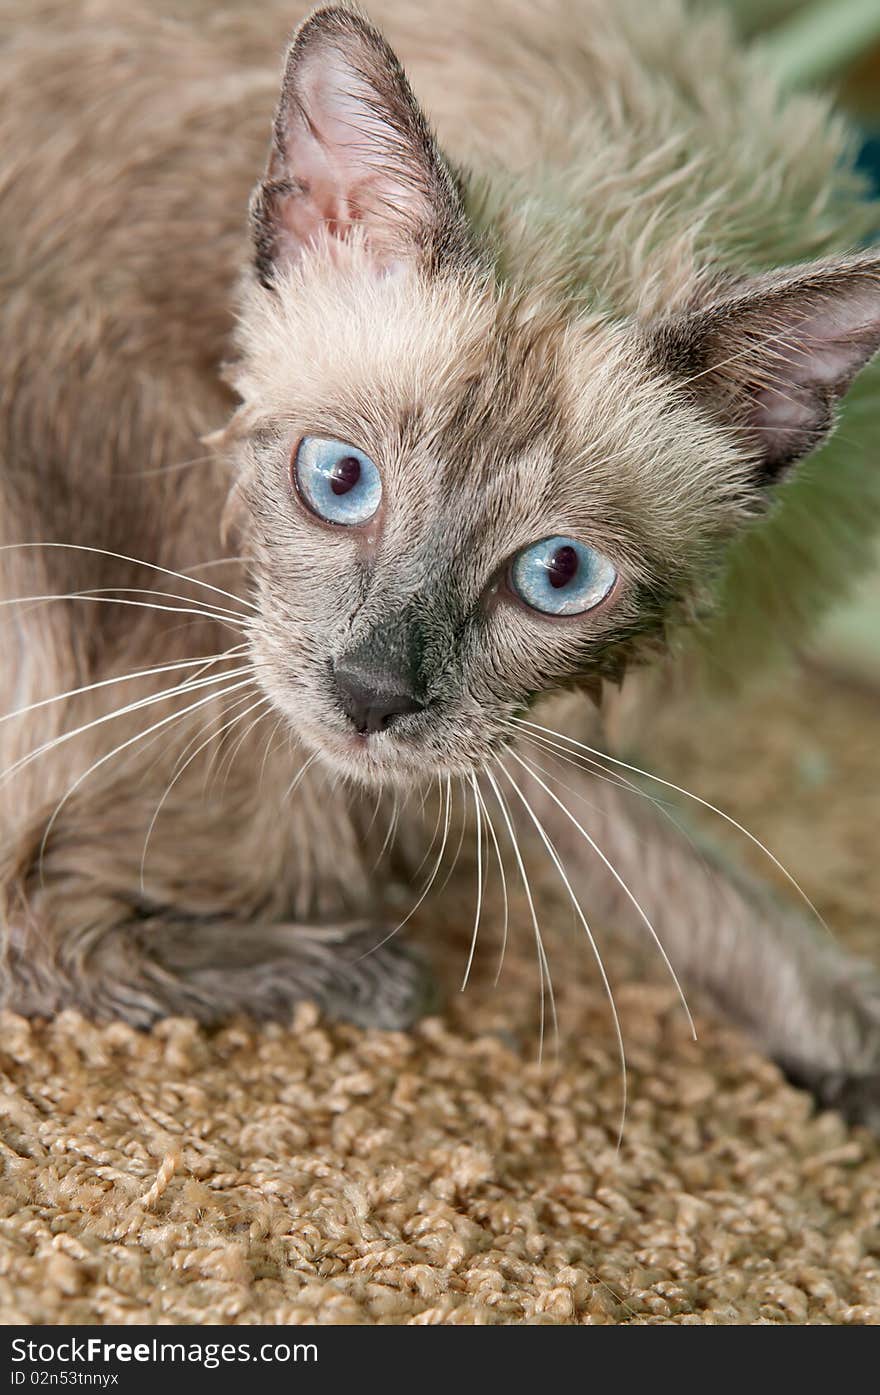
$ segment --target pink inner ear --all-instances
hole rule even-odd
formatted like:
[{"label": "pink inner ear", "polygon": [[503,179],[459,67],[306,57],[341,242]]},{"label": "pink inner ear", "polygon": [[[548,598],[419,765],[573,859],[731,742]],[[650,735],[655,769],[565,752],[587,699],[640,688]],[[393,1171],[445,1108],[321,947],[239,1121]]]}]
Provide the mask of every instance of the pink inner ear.
[{"label": "pink inner ear", "polygon": [[302,128],[293,141],[296,152],[295,179],[303,192],[299,196],[286,198],[281,206],[281,219],[291,242],[285,250],[297,256],[297,246],[315,245],[324,231],[331,236],[344,236],[352,220],[350,206],[341,202],[338,184],[324,149],[303,118],[297,118],[297,123]]},{"label": "pink inner ear", "polygon": [[848,384],[880,342],[880,291],[876,288],[849,289],[836,300],[827,300],[792,326],[791,340],[798,357],[793,376],[799,381],[833,386],[839,383]]},{"label": "pink inner ear", "polygon": [[[754,394],[749,415],[749,424],[763,432],[790,433],[794,434],[810,430],[816,419],[816,404],[813,391],[801,385],[787,382],[778,386],[759,388]],[[768,441],[767,445],[772,446],[774,442]]]},{"label": "pink inner ear", "polygon": [[323,235],[343,240],[355,223],[361,225],[380,262],[401,245],[403,233],[428,216],[427,200],[420,186],[419,173],[411,154],[409,167],[404,139],[380,110],[380,98],[357,69],[336,50],[323,48],[301,60],[297,76],[300,103],[290,114],[284,137],[283,165],[285,178],[294,180],[303,192],[284,201],[281,217],[288,236],[287,255],[296,260],[305,246],[317,244]]},{"label": "pink inner ear", "polygon": [[867,279],[854,280],[830,289],[796,291],[770,313],[758,311],[749,328],[749,335],[760,336],[758,343],[748,356],[748,366],[755,370],[753,385],[747,397],[746,422],[760,434],[769,469],[779,468],[814,448],[831,426],[833,402],[845,393],[853,378],[880,346],[880,288]]}]

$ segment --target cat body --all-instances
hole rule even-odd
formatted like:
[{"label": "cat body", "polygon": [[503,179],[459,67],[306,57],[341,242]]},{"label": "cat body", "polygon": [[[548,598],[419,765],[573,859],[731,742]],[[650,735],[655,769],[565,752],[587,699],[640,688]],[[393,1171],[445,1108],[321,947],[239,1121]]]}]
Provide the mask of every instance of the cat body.
[{"label": "cat body", "polygon": [[[0,411],[0,586],[8,620],[0,699],[2,753],[0,876],[6,1002],[26,1014],[70,1005],[145,1025],[167,1011],[212,1021],[237,1010],[282,1018],[304,996],[364,1024],[407,1024],[427,1001],[421,970],[403,951],[383,895],[391,873],[414,874],[435,818],[406,820],[392,856],[376,808],[438,787],[448,834],[451,781],[464,780],[478,813],[530,832],[563,866],[590,913],[645,915],[673,961],[823,1099],[875,1124],[880,1106],[880,1011],[876,977],[815,935],[798,914],[729,869],[719,874],[594,765],[568,774],[601,812],[606,864],[586,850],[580,812],[528,767],[545,696],[574,687],[598,700],[646,673],[744,670],[801,633],[859,572],[880,505],[879,422],[880,258],[858,248],[877,219],[848,163],[849,133],[818,98],[781,96],[758,60],[737,50],[720,18],[687,15],[680,3],[395,1],[370,7],[393,50],[356,10],[326,9],[305,20],[286,59],[279,108],[276,57],[299,14],[288,3],[152,5],[3,5],[4,383]],[[524,600],[524,585],[568,586],[559,566],[595,568],[595,603],[551,614]],[[601,715],[586,699],[567,705],[564,737],[602,747]],[[342,516],[340,464],[379,499],[371,514]],[[842,433],[823,444],[855,375]]]}]

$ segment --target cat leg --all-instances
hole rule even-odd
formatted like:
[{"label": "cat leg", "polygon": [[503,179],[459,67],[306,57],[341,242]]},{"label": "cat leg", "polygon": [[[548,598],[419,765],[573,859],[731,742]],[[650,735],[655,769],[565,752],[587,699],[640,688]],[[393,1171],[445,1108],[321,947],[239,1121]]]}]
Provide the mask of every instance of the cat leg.
[{"label": "cat leg", "polygon": [[0,975],[0,1004],[25,1016],[48,1015],[71,1005],[96,1020],[122,1019],[142,1028],[167,1015],[190,1016],[209,1026],[241,1012],[258,1020],[288,1021],[295,1004],[311,1000],[331,1019],[351,1022],[365,1028],[403,1031],[432,1009],[436,998],[427,965],[384,926],[354,922],[340,925],[258,924],[182,920],[166,914],[100,928],[85,923],[58,947],[37,929],[26,935],[13,925]]},{"label": "cat leg", "polygon": [[[729,866],[714,851],[697,846],[638,794],[619,785],[613,774],[605,781],[524,744],[522,758],[544,769],[532,775],[509,759],[507,766],[556,848],[588,917],[631,925],[650,935],[623,884],[643,909],[679,978],[703,991],[718,1008],[745,1030],[776,1060],[794,1082],[811,1090],[821,1104],[840,1109],[851,1122],[864,1123],[880,1133],[880,971],[846,953],[818,923],[776,900],[772,893]],[[619,881],[573,821],[586,831],[616,871]],[[512,807],[519,801],[508,791]]]},{"label": "cat leg", "polygon": [[384,926],[357,922],[335,925],[215,923],[177,919],[171,913],[117,929],[102,938],[87,966],[90,987],[84,1000],[93,1016],[122,1016],[143,1026],[166,1014],[190,1016],[206,1024],[215,1024],[239,1012],[260,1020],[288,1021],[293,1007],[301,1001],[315,1001],[326,1016],[368,1028],[402,1031],[431,1009],[434,991],[426,964]]},{"label": "cat leg", "polygon": [[[261,1020],[288,1020],[296,1003],[313,1000],[330,1017],[387,1030],[405,1029],[432,1007],[433,992],[427,967],[387,925],[373,923],[370,914],[305,923],[283,920],[269,922],[255,910],[234,915],[236,886],[216,879],[223,862],[214,855],[213,882],[196,907],[186,907],[184,891],[176,902],[159,908],[140,897],[135,839],[106,833],[100,845],[88,839],[76,825],[88,826],[87,811],[80,809],[57,821],[42,852],[39,826],[0,861],[0,927],[3,933],[0,997],[2,1005],[27,1016],[47,1015],[69,1005],[98,1020],[121,1018],[143,1028],[165,1015],[186,1015],[210,1025],[239,1012]],[[198,865],[198,853],[188,849],[179,873],[182,889],[188,869]]]}]

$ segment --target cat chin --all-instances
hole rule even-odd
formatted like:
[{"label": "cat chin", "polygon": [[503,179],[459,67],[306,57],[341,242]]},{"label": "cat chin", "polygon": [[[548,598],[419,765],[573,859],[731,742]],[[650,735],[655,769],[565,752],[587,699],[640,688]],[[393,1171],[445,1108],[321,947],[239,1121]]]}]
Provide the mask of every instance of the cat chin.
[{"label": "cat chin", "polygon": [[339,732],[316,731],[301,722],[297,727],[297,734],[304,747],[324,765],[337,774],[359,785],[376,789],[396,786],[410,791],[415,784],[449,775],[470,775],[471,763],[436,759],[431,752],[409,749],[391,736],[364,736]]}]

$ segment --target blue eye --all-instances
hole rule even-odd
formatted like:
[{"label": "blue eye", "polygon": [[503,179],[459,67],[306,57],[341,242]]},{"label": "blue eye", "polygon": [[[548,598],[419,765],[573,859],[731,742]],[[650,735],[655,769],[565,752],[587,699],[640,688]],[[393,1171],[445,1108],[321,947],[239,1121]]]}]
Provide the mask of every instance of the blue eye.
[{"label": "blue eye", "polygon": [[294,479],[301,496],[310,509],[321,518],[334,523],[348,525],[364,524],[376,513],[382,496],[382,482],[377,467],[363,452],[343,442],[316,437],[305,437],[298,446],[293,464]]},{"label": "blue eye", "polygon": [[618,574],[609,560],[593,548],[570,538],[555,535],[524,550],[515,557],[510,570],[510,582],[515,592],[532,608],[546,614],[563,616],[580,614],[595,608],[610,592]]}]

